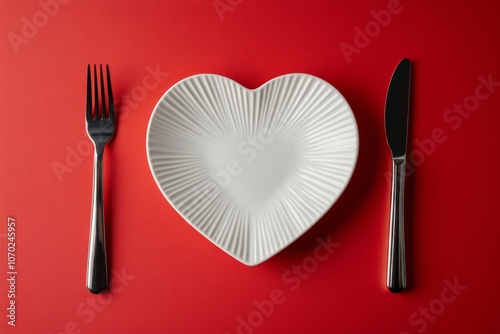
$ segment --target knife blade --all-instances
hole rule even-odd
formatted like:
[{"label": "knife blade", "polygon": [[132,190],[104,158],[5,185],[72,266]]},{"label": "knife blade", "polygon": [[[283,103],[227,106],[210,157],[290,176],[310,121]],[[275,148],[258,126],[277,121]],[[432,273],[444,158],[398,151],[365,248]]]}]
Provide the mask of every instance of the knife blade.
[{"label": "knife blade", "polygon": [[404,224],[404,192],[406,161],[408,129],[408,121],[410,94],[411,61],[407,58],[403,58],[398,64],[392,76],[387,93],[385,108],[385,121],[386,139],[392,154],[392,182],[389,237],[387,274],[387,287],[392,292],[399,292],[405,289],[407,284],[406,275],[405,245]]}]

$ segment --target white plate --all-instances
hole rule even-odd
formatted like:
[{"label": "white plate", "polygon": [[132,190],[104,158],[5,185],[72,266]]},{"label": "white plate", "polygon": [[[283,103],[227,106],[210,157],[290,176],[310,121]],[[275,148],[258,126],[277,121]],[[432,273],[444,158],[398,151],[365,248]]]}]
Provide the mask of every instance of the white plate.
[{"label": "white plate", "polygon": [[259,264],[289,245],[321,218],[339,197],[351,178],[358,156],[358,131],[354,115],[346,100],[332,85],[314,76],[303,74],[289,74],[275,78],[255,90],[249,90],[226,77],[209,74],[202,74],[189,77],[172,86],[159,100],[150,119],[147,135],[147,151],[150,168],[158,186],[166,198],[182,217],[204,236],[236,259],[247,265]]}]

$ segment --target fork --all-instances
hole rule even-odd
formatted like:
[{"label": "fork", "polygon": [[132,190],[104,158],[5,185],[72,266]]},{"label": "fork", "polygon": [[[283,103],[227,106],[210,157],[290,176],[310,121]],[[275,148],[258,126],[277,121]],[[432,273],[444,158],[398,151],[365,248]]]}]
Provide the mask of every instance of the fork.
[{"label": "fork", "polygon": [[115,122],[114,105],[109,68],[106,64],[106,74],[107,90],[104,83],[102,64],[99,66],[100,82],[98,86],[98,76],[96,64],[93,67],[93,86],[92,84],[91,65],[89,64],[87,68],[87,86],[86,119],[87,132],[94,145],[93,186],[91,219],[89,240],[86,285],[90,292],[96,294],[108,289],[108,275],[105,234],[103,192],[103,176],[102,172],[104,148],[107,142],[113,137],[115,130]]}]

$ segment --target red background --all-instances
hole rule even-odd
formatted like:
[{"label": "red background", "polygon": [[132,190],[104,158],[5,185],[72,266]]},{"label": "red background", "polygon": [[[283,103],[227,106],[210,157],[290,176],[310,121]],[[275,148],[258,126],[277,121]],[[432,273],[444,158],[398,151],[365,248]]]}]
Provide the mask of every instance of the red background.
[{"label": "red background", "polygon": [[[498,1],[401,1],[389,18],[380,14],[392,1],[308,1],[220,0],[228,6],[219,16],[213,1],[69,1],[56,7],[53,0],[5,1],[0,1],[0,152],[1,156],[0,179],[0,277],[7,276],[7,218],[14,217],[17,223],[17,246],[16,327],[7,326],[8,289],[5,279],[0,279],[0,333],[476,333],[499,333],[499,218],[498,136],[500,87],[478,88],[483,100],[474,99],[481,77],[500,83],[499,8]],[[360,127],[360,153],[355,173],[344,194],[326,216],[291,246],[261,265],[249,268],[228,256],[186,224],[162,196],[149,171],[145,148],[146,129],[154,104],[176,81],[196,73],[220,73],[252,89],[279,75],[292,72],[304,72],[323,78],[338,88],[350,103]],[[85,72],[87,63],[110,63],[115,96],[122,98],[117,134],[107,148],[105,159],[106,205],[111,269],[126,276],[112,282],[112,292],[97,298],[86,290],[85,283],[92,172],[92,157],[84,130]],[[410,157],[416,169],[407,176],[407,226],[409,290],[392,295],[385,287],[385,276],[390,190],[385,173],[390,172],[390,153],[385,141],[383,117],[386,90],[395,65],[405,56],[413,61]],[[323,262],[311,262],[319,237],[340,244]],[[170,73],[152,90],[141,89],[149,68]],[[462,116],[448,109],[465,103],[470,103]],[[346,58],[340,45],[358,47]],[[462,286],[454,295],[444,281]],[[307,275],[289,271],[306,265]],[[59,178],[53,166],[68,167]],[[385,18],[384,27],[374,21],[374,14]],[[283,295],[272,305],[271,293]],[[52,16],[41,13],[45,3]],[[367,28],[369,36],[355,37]]]}]

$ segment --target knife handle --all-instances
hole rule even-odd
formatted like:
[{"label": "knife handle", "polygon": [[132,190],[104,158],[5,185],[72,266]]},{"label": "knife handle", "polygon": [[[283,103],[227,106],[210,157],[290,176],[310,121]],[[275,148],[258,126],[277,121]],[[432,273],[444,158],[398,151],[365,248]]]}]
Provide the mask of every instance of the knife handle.
[{"label": "knife handle", "polygon": [[392,292],[399,292],[405,289],[407,284],[406,277],[405,248],[404,221],[404,188],[405,180],[406,158],[393,158],[392,190],[390,217],[389,244],[388,255],[387,282],[388,289]]}]

